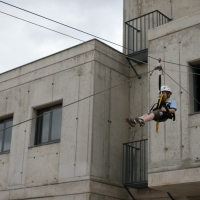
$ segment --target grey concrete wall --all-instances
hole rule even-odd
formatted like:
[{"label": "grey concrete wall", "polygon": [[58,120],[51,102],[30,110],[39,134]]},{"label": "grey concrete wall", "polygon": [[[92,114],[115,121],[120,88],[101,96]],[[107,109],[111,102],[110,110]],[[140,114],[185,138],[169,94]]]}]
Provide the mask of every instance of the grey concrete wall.
[{"label": "grey concrete wall", "polygon": [[[60,102],[65,106],[62,110],[62,125],[60,142],[42,146],[34,147],[35,120],[31,120],[14,127],[13,127],[10,153],[0,155],[0,172],[1,176],[0,185],[0,199],[9,199],[42,198],[46,197],[53,198],[77,199],[97,199],[101,198],[112,199],[127,199],[127,194],[121,185],[122,147],[122,142],[127,142],[129,136],[127,127],[124,122],[125,118],[129,113],[129,82],[125,83],[119,86],[118,85],[129,78],[129,68],[125,59],[121,53],[96,40],[93,40],[88,42],[74,47],[7,72],[0,75],[0,94],[1,102],[0,117],[4,117],[13,114],[13,124],[19,123],[35,116],[37,109]],[[88,98],[84,99],[86,97],[100,92],[113,86],[117,87]],[[77,102],[69,106],[66,105],[76,101]],[[97,196],[90,194],[92,193],[97,194]]]},{"label": "grey concrete wall", "polygon": [[[171,78],[166,75],[162,75],[162,83],[170,86],[173,91],[172,99],[176,100],[178,107],[176,114],[176,122],[169,121],[159,124],[159,133],[156,133],[156,122],[151,122],[146,127],[140,128],[134,128],[130,129],[130,141],[138,140],[145,138],[149,138],[149,157],[148,161],[149,173],[149,187],[163,192],[158,193],[154,190],[147,190],[140,193],[135,190],[131,190],[137,199],[167,199],[166,192],[171,192],[175,199],[198,199],[199,193],[197,187],[199,187],[199,176],[198,172],[200,168],[199,164],[200,140],[198,132],[200,122],[198,113],[190,115],[193,111],[192,109],[193,101],[192,97],[188,95],[187,91],[193,96],[191,84],[192,82],[189,68],[175,65],[167,63],[163,63],[163,67]],[[148,39],[149,44],[148,48],[149,52],[149,56],[181,64],[188,65],[199,61],[200,56],[199,51],[199,35],[200,17],[199,13],[200,9],[200,1],[178,1],[174,0],[164,1],[132,1],[124,0],[124,22],[157,9],[169,17],[173,18],[174,21],[162,26],[149,31]],[[158,94],[158,76],[156,71],[151,77],[149,74],[144,75],[142,79],[134,79],[130,85],[130,115],[133,117],[146,113],[151,106],[157,102]],[[148,57],[148,65],[136,65],[134,66],[139,74],[147,72],[153,69],[157,65],[158,61]],[[135,74],[131,71],[131,76]],[[180,88],[183,87],[186,91]],[[176,84],[179,83],[181,87]]]},{"label": "grey concrete wall", "polygon": [[[188,116],[191,112],[190,107],[190,97],[186,91],[190,92],[190,85],[192,84],[189,79],[189,68],[187,67],[175,65],[167,63],[163,63],[163,68],[170,77],[166,75],[163,76],[164,84],[169,85],[173,91],[172,99],[176,100],[178,106],[178,110],[176,113],[176,123],[169,121],[160,125],[160,134],[154,133],[154,126],[150,127],[150,131],[152,139],[152,147],[159,141],[160,146],[156,145],[158,149],[152,148],[151,150],[152,154],[150,162],[157,163],[167,160],[170,162],[177,160],[185,161],[185,165],[181,164],[184,168],[187,163],[195,163],[196,157],[194,155],[192,160],[191,157],[191,150],[196,147],[190,145],[190,141],[194,140],[191,131],[195,128],[194,123],[197,127],[199,123],[198,114],[196,115]],[[149,49],[149,55],[153,57],[189,66],[189,63],[200,58],[199,49],[199,34],[200,20],[197,20],[195,25],[191,27],[185,23],[186,19],[184,18],[170,23],[172,25],[167,24],[166,26],[156,28],[155,30],[152,29],[149,33],[149,38],[150,42]],[[149,81],[150,87],[150,104],[153,104],[157,95],[157,92],[155,88],[157,80],[157,75],[155,72]],[[171,30],[172,32],[163,36],[159,35],[159,37],[155,36],[154,32],[160,32],[161,29]],[[200,14],[198,13],[186,18],[192,22],[196,19],[199,19]],[[157,64],[157,60],[150,59],[149,70],[151,70]],[[182,27],[177,31],[173,33],[173,27],[177,27]],[[174,162],[173,167],[179,167]],[[198,147],[194,150],[198,153]],[[195,165],[200,166],[197,162]],[[195,118],[195,122],[191,120]],[[196,138],[197,142],[200,138]],[[168,151],[164,149],[168,147]],[[187,159],[191,159],[190,162]],[[193,125],[190,123],[194,122]],[[181,26],[182,24],[186,26]],[[184,91],[181,87],[185,89]]]},{"label": "grey concrete wall", "polygon": [[[198,159],[199,157],[200,147],[199,143],[200,139],[198,132],[200,122],[199,118],[199,114],[189,115],[192,111],[190,106],[191,102],[191,98],[188,93],[191,93],[190,87],[192,83],[189,74],[190,71],[188,67],[181,66],[167,63],[163,63],[163,69],[170,77],[166,75],[162,76],[163,83],[171,87],[173,92],[171,99],[177,100],[178,110],[176,113],[176,119],[175,123],[170,120],[164,123],[160,123],[159,129],[159,133],[155,133],[155,125],[150,122],[149,129],[149,184],[156,187],[151,188],[160,188],[157,186],[161,186],[165,187],[164,191],[175,189],[178,195],[181,195],[182,191],[188,188],[188,194],[193,195],[189,191],[195,191],[195,185],[200,182],[194,172],[199,170],[200,164]],[[189,62],[194,62],[200,58],[199,48],[200,42],[199,38],[200,18],[200,13],[196,13],[196,14],[174,21],[161,27],[158,27],[149,31],[149,56],[189,66]],[[149,80],[149,98],[150,105],[156,101],[157,93],[157,73],[154,73]],[[157,61],[153,59],[150,59],[149,66],[149,70],[153,69],[157,64]],[[190,177],[192,181],[187,178],[187,168],[192,170]],[[173,183],[173,187],[166,187]],[[194,182],[194,184],[189,184],[189,182]],[[158,183],[157,180],[163,180]],[[186,185],[182,185],[183,181]],[[173,176],[175,173],[177,177]]]}]

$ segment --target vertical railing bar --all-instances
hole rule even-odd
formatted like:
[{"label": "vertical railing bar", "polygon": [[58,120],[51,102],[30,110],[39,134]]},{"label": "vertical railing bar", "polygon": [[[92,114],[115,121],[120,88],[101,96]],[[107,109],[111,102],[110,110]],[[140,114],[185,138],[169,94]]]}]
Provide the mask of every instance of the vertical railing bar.
[{"label": "vertical railing bar", "polygon": [[129,174],[128,172],[129,178],[129,183],[131,183],[131,179],[130,175],[131,171],[131,149],[130,145],[128,149],[129,151]]},{"label": "vertical railing bar", "polygon": [[125,147],[125,168],[124,181],[126,184],[127,176],[127,145],[125,145],[124,149]]},{"label": "vertical railing bar", "polygon": [[146,142],[146,146],[145,151],[146,149],[146,155],[145,153],[146,157],[145,155],[146,167],[146,181],[148,181],[148,140],[144,141]]},{"label": "vertical railing bar", "polygon": [[129,160],[128,155],[128,145],[126,145],[126,178],[125,183],[129,182],[128,181],[128,158]]},{"label": "vertical railing bar", "polygon": [[[136,52],[135,51],[135,29],[133,29],[133,42],[132,40],[133,49],[132,53]],[[132,26],[135,27],[134,21],[131,22],[133,23]]]},{"label": "vertical railing bar", "polygon": [[[135,150],[135,163],[134,161],[135,168],[134,166],[135,170],[135,175],[134,173],[135,177],[135,183],[137,180],[137,150]],[[137,147],[137,141],[136,143],[136,149]]]},{"label": "vertical railing bar", "polygon": [[133,149],[133,159],[132,172],[133,182],[135,182],[135,176],[134,172],[135,168],[135,151],[134,142],[132,143]]},{"label": "vertical railing bar", "polygon": [[141,141],[141,149],[140,147],[141,151],[141,181],[143,181],[143,141]]},{"label": "vertical railing bar", "polygon": [[161,14],[159,12],[159,27],[161,24]]},{"label": "vertical railing bar", "polygon": [[146,181],[146,165],[145,161],[146,155],[146,150],[145,146],[146,148],[145,142],[144,140],[144,181]]},{"label": "vertical railing bar", "polygon": [[134,50],[134,45],[135,35],[134,34],[135,30],[133,28],[133,43],[132,41],[133,45],[132,43],[133,46],[132,53],[136,52]]},{"label": "vertical railing bar", "polygon": [[154,29],[154,13],[152,13],[152,17],[153,27]]},{"label": "vertical railing bar", "polygon": [[140,50],[142,50],[142,31],[143,33],[142,28],[142,18],[140,18]]},{"label": "vertical railing bar", "polygon": [[142,179],[142,164],[141,161],[142,163],[142,159],[141,146],[141,140],[139,144],[140,144],[140,182]]},{"label": "vertical railing bar", "polygon": [[159,19],[160,17],[160,24],[158,25],[162,25],[162,15],[161,13]]},{"label": "vertical railing bar", "polygon": [[[126,32],[127,32],[126,29],[127,29],[127,24],[125,23],[125,53],[127,55],[128,53],[127,53],[127,38],[128,38],[126,34]],[[124,49],[123,49],[124,50]],[[123,51],[124,52],[124,51]]]},{"label": "vertical railing bar", "polygon": [[143,181],[145,181],[145,141],[143,141]]},{"label": "vertical railing bar", "polygon": [[162,14],[162,26],[163,24],[163,20],[164,16]]},{"label": "vertical railing bar", "polygon": [[145,46],[144,44],[144,49],[146,49],[146,45],[147,47],[146,42],[146,16],[144,16],[144,42]]},{"label": "vertical railing bar", "polygon": [[[138,51],[138,31],[136,33],[136,51]],[[138,20],[136,20],[136,29],[138,30]]]},{"label": "vertical railing bar", "polygon": [[122,157],[122,183],[124,183],[124,144],[123,144]]},{"label": "vertical railing bar", "polygon": [[150,30],[153,26],[152,25],[152,15],[153,14],[149,15],[150,25]]},{"label": "vertical railing bar", "polygon": [[132,52],[132,43],[131,45],[132,37],[132,23],[131,22],[133,21],[130,21],[129,34],[129,54],[133,53]]},{"label": "vertical railing bar", "polygon": [[134,142],[132,143],[134,152],[133,157],[133,170],[132,174],[133,178],[133,182],[135,182],[135,173],[134,175],[135,169],[135,151]]},{"label": "vertical railing bar", "polygon": [[157,24],[158,27],[158,12],[156,12]]},{"label": "vertical railing bar", "polygon": [[129,34],[130,36],[129,29],[130,25],[129,27],[128,25],[128,55],[130,50],[129,49],[130,49],[129,44],[130,38]]},{"label": "vertical railing bar", "polygon": [[132,160],[131,165],[131,183],[133,183],[133,151],[134,147],[133,149],[133,143],[131,143],[131,148],[132,146],[131,151],[132,155],[131,158],[131,162]]},{"label": "vertical railing bar", "polygon": [[123,146],[124,158],[124,162],[123,167],[124,165],[123,179],[123,183],[127,182],[126,181],[125,178],[126,180],[126,168],[125,170],[126,164],[125,166],[126,162],[126,145]]}]

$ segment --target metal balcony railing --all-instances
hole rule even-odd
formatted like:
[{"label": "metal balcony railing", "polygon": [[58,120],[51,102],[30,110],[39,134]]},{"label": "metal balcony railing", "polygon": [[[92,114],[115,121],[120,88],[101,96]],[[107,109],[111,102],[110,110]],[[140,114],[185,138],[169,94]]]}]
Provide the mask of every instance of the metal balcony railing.
[{"label": "metal balcony railing", "polygon": [[144,62],[147,62],[147,58],[148,50],[147,51],[148,46],[148,42],[147,33],[149,29],[157,27],[164,24],[168,23],[171,19],[156,9],[155,11],[146,14],[141,16],[125,22],[125,54],[136,59],[140,60]]},{"label": "metal balcony railing", "polygon": [[147,154],[148,148],[148,140],[146,139],[147,140],[143,140],[126,143],[123,144],[123,173],[122,178],[123,184],[126,188],[127,189],[129,187],[138,189],[147,188],[148,186],[148,158]]}]

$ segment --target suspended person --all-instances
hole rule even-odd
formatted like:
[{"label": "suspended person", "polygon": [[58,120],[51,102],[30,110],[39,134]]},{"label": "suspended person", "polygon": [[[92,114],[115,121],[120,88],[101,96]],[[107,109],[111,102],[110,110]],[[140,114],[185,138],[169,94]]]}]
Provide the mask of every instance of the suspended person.
[{"label": "suspended person", "polygon": [[177,105],[175,101],[176,100],[169,100],[169,99],[172,94],[171,88],[165,85],[163,86],[161,86],[161,92],[163,96],[162,99],[160,106],[159,107],[157,103],[157,107],[154,109],[153,110],[153,106],[149,114],[145,114],[140,117],[138,117],[134,119],[130,118],[126,118],[126,122],[132,127],[135,127],[137,122],[140,126],[144,126],[146,121],[147,122],[154,120],[157,121],[162,122],[166,121],[168,119],[173,119],[174,122],[175,118],[175,113],[177,109]]}]

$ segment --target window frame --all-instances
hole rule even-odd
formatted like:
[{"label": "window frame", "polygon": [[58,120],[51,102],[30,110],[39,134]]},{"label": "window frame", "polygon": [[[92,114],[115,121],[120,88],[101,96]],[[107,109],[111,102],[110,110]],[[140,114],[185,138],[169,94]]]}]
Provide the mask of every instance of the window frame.
[{"label": "window frame", "polygon": [[12,134],[12,126],[11,129],[11,133],[10,142],[10,146],[9,150],[7,150],[3,151],[5,143],[5,138],[6,130],[8,130],[8,128],[6,128],[6,123],[10,121],[12,121],[12,125],[11,126],[13,125],[13,117],[7,117],[9,118],[0,119],[0,123],[4,122],[3,123],[3,127],[2,142],[0,152],[0,154],[9,153],[10,151],[11,146]]},{"label": "window frame", "polygon": [[[52,122],[53,114],[52,110],[54,110],[61,109],[61,117],[60,126],[63,126],[62,125],[62,104],[57,104],[55,105],[50,106],[40,109],[39,108],[36,112],[37,121],[36,119],[35,135],[34,146],[37,146],[49,144],[60,141],[60,137],[59,139],[52,140],[51,138],[52,134]],[[48,141],[46,142],[42,142],[42,130],[43,116],[44,116],[43,113],[44,113],[46,112],[50,113],[50,118],[48,122],[49,127],[48,136]],[[60,136],[61,134],[61,127],[60,128]],[[42,115],[41,117],[37,117],[41,115]]]},{"label": "window frame", "polygon": [[[200,90],[196,89],[199,86],[200,89],[200,79],[199,79],[197,74],[200,74],[200,67],[200,63],[196,63],[198,64],[191,64],[191,67],[192,75],[191,79],[192,83],[191,81],[192,86],[191,89],[191,93],[193,98],[191,98],[191,105],[192,105],[191,109],[192,113],[197,114],[195,113],[200,113],[200,106],[196,101],[196,100],[200,102]],[[199,69],[197,69],[198,67]]]}]

